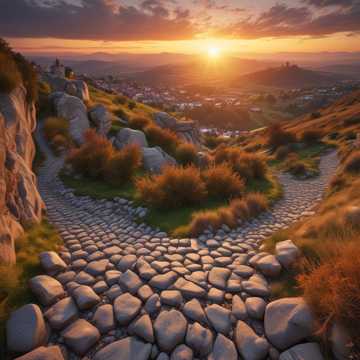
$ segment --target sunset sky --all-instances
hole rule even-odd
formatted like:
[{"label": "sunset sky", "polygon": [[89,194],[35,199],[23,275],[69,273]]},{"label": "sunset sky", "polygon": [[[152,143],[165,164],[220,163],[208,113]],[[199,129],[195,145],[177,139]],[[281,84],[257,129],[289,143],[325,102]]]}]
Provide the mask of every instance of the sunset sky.
[{"label": "sunset sky", "polygon": [[279,52],[360,51],[360,0],[287,0],[283,1],[267,0],[123,0],[0,0],[0,36],[5,37],[16,50],[27,52],[63,51],[89,53],[98,51],[144,53],[170,52],[185,53],[200,53],[211,47],[216,47],[227,53],[242,53],[253,52],[264,53]]}]

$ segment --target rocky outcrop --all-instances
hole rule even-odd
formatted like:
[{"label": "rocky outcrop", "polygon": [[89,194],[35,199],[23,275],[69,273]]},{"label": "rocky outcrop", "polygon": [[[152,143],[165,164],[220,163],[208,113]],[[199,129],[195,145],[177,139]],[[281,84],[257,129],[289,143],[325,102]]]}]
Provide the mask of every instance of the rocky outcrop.
[{"label": "rocky outcrop", "polygon": [[154,122],[160,127],[169,129],[173,131],[177,134],[179,138],[187,142],[192,143],[196,145],[200,145],[201,141],[201,136],[199,131],[194,121],[181,121],[171,116],[167,113],[163,112],[158,112],[154,114]]},{"label": "rocky outcrop", "polygon": [[36,182],[36,178],[32,170],[32,164],[35,154],[35,148],[32,137],[32,133],[35,129],[36,123],[34,103],[29,104],[26,99],[26,89],[22,86],[17,88],[9,94],[0,94],[0,263],[11,263],[15,262],[15,256],[14,243],[16,238],[23,233],[23,225],[40,221],[43,207],[43,203],[37,189]]},{"label": "rocky outcrop", "polygon": [[158,147],[146,147],[142,149],[143,155],[143,165],[146,171],[154,172],[155,173],[160,172],[160,171],[163,166],[170,165],[176,165],[176,160],[165,152],[161,148],[157,146]]},{"label": "rocky outcrop", "polygon": [[70,80],[63,77],[56,76],[48,74],[43,75],[45,81],[48,82],[53,92],[65,92],[70,95],[75,96],[84,101],[89,101],[90,97],[88,87],[85,81],[81,80]]},{"label": "rocky outcrop", "polygon": [[118,132],[114,141],[114,146],[118,149],[120,149],[127,145],[137,145],[142,148],[148,146],[148,144],[145,136],[143,132],[139,130],[136,130],[128,128],[123,128],[118,131]]},{"label": "rocky outcrop", "polygon": [[112,115],[109,113],[104,105],[98,104],[100,105],[97,105],[89,111],[89,116],[91,120],[95,125],[97,129],[97,132],[101,135],[106,136],[110,130],[112,123]]},{"label": "rocky outcrop", "polygon": [[83,101],[77,97],[69,95],[63,92],[57,92],[50,95],[53,101],[55,106],[57,116],[65,118],[69,121],[69,130],[70,134],[74,141],[80,144],[84,142],[84,134],[90,126],[87,114],[87,109]]}]

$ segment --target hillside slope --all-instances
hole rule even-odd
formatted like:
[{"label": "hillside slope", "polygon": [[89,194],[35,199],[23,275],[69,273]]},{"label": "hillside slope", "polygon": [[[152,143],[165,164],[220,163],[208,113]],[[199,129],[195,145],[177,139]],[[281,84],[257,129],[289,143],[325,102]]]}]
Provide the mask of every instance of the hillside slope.
[{"label": "hillside slope", "polygon": [[292,66],[285,66],[267,69],[242,76],[239,78],[238,83],[243,84],[251,83],[259,85],[286,88],[299,88],[324,85],[328,85],[344,79],[345,75],[339,75],[331,73],[320,72],[309,70],[294,65]]}]

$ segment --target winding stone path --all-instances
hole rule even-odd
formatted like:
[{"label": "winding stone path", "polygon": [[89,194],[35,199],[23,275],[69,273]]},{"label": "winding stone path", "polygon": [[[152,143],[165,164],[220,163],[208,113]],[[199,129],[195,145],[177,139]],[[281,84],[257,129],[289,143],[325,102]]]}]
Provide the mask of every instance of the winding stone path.
[{"label": "winding stone path", "polygon": [[66,189],[57,177],[64,159],[54,157],[43,140],[39,136],[40,147],[48,158],[39,173],[39,189],[47,206],[48,218],[57,228],[62,237],[64,244],[59,252],[61,259],[48,260],[48,267],[62,259],[66,264],[66,269],[60,268],[54,277],[61,283],[65,291],[61,300],[53,304],[54,294],[51,298],[51,306],[43,306],[43,311],[52,329],[49,343],[63,346],[70,355],[70,359],[85,356],[99,360],[104,359],[206,359],[236,359],[240,354],[251,359],[262,359],[268,352],[277,353],[264,336],[264,308],[270,294],[270,288],[267,278],[277,274],[281,267],[274,256],[259,251],[262,240],[278,229],[284,228],[301,217],[311,215],[337,165],[337,155],[333,152],[323,156],[320,163],[320,176],[304,181],[298,181],[286,174],[281,174],[280,179],[284,189],[284,197],[267,213],[235,230],[220,229],[216,234],[207,233],[196,239],[171,239],[165,233],[134,222],[134,214],[139,211],[133,208],[131,203],[122,199],[107,200],[94,200],[88,197],[76,197],[70,189]]}]

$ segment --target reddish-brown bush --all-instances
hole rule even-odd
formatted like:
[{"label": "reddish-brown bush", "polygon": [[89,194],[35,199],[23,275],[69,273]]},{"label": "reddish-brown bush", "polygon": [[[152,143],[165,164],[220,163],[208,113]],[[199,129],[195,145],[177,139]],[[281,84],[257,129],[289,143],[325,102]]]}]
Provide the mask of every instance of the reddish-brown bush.
[{"label": "reddish-brown bush", "polygon": [[355,174],[356,173],[360,173],[360,151],[355,151],[357,152],[354,152],[349,156],[345,162],[344,168],[346,172]]},{"label": "reddish-brown bush", "polygon": [[238,224],[238,220],[243,220],[245,221],[257,216],[268,208],[268,201],[264,195],[256,193],[250,193],[243,198],[233,200],[228,207],[223,207],[216,210],[212,210],[195,213],[192,218],[189,228],[189,233],[193,236],[198,236],[206,230],[210,230],[215,231],[222,227],[222,225],[226,225],[230,228],[235,228]]},{"label": "reddish-brown bush", "polygon": [[140,178],[136,180],[137,196],[148,205],[159,208],[174,208],[184,206],[196,205],[205,199],[207,194],[205,185],[201,178],[199,169],[192,167],[179,167],[169,166],[164,168],[161,174]]},{"label": "reddish-brown bush", "polygon": [[309,145],[315,144],[319,142],[323,136],[323,135],[322,131],[314,129],[312,130],[306,130],[302,133],[300,137],[300,141]]},{"label": "reddish-brown bush", "polygon": [[193,144],[189,143],[181,143],[177,146],[175,156],[177,161],[182,165],[186,166],[187,165],[196,165],[198,160],[196,147]]},{"label": "reddish-brown bush", "polygon": [[120,185],[125,183],[131,180],[135,174],[136,170],[140,168],[142,161],[142,156],[140,148],[136,145],[127,145],[119,151],[115,152],[113,156],[106,164],[104,168],[104,177],[107,182],[114,185]]},{"label": "reddish-brown bush", "polygon": [[74,171],[83,176],[88,176],[96,179],[103,178],[105,168],[108,162],[114,155],[114,150],[110,141],[95,132],[95,130],[91,129],[86,132],[85,137],[85,141],[80,148],[71,150],[67,158],[67,162],[72,165]]},{"label": "reddish-brown bush", "polygon": [[269,128],[268,135],[268,144],[270,148],[274,150],[281,146],[290,144],[296,142],[296,137],[291,133],[285,130],[278,124],[274,124]]},{"label": "reddish-brown bush", "polygon": [[170,154],[175,154],[175,151],[178,144],[179,140],[176,134],[168,129],[164,129],[158,126],[154,125],[148,125],[144,130],[148,141],[152,145],[160,146],[162,149]]},{"label": "reddish-brown bush", "polygon": [[217,150],[215,153],[215,163],[219,164],[224,163],[228,163],[237,174],[242,178],[248,181],[255,179],[263,179],[266,177],[267,169],[266,163],[262,156],[256,154],[243,151],[238,148],[221,146]]},{"label": "reddish-brown bush", "polygon": [[151,122],[148,118],[142,117],[140,117],[130,118],[129,123],[130,127],[134,129],[143,130],[143,129],[151,124]]},{"label": "reddish-brown bush", "polygon": [[210,197],[214,198],[227,199],[238,197],[243,193],[244,189],[244,183],[240,177],[236,174],[228,164],[224,163],[225,164],[216,165],[212,166],[206,170],[202,172],[202,177],[206,185],[206,189]]},{"label": "reddish-brown bush", "polygon": [[322,257],[320,266],[314,268],[310,265],[308,269],[308,274],[299,277],[300,284],[304,292],[304,296],[319,321],[319,330],[326,333],[331,325],[335,322],[343,326],[351,337],[355,347],[360,348],[360,250],[358,244],[358,239],[353,239],[355,240],[346,245],[338,246],[336,253],[329,257]]}]

